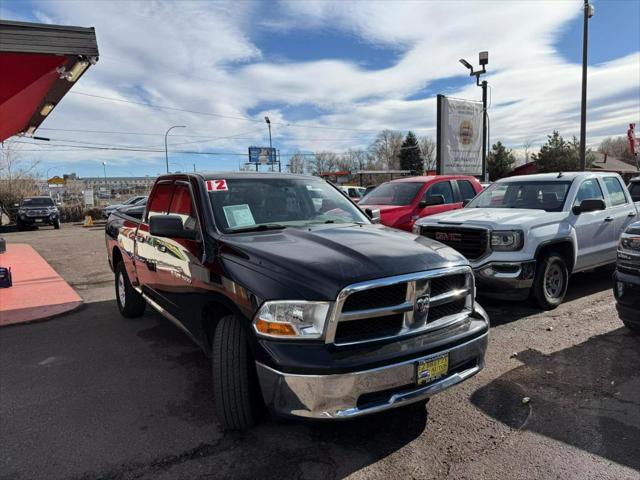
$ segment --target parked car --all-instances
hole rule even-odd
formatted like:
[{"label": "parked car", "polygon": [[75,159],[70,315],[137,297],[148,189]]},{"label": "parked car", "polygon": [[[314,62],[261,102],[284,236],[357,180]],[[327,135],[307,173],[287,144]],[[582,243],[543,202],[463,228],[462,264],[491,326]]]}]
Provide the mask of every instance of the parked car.
[{"label": "parked car", "polygon": [[366,188],[358,186],[350,186],[342,185],[344,186],[339,186],[340,190],[344,192],[348,196],[356,203],[358,203],[365,193]]},{"label": "parked car", "polygon": [[47,196],[36,196],[32,197],[26,197],[22,199],[20,203],[15,205],[18,208],[17,213],[17,230],[23,230],[28,226],[39,225],[52,225],[56,230],[60,228],[59,212],[57,207],[51,198]]},{"label": "parked car", "polygon": [[[462,255],[432,240],[372,223],[377,213],[369,210],[369,217],[330,184],[316,177],[274,173],[226,173],[212,174],[175,174],[158,177],[141,221],[118,210],[107,220],[106,237],[109,261],[114,272],[118,311],[125,317],[140,317],[148,304],[177,325],[211,357],[214,386],[213,406],[223,426],[232,430],[250,427],[259,417],[264,404],[279,415],[319,419],[347,419],[421,401],[476,374],[483,368],[489,325],[486,313],[475,300],[472,270]],[[310,192],[320,192],[322,200],[318,206]]]},{"label": "parked car", "polygon": [[617,243],[621,233],[637,216],[638,211],[619,175],[611,173],[573,172],[575,173],[544,174],[512,177],[496,181],[461,210],[423,219],[416,223],[415,232],[437,240],[459,251],[469,260],[474,269],[480,293],[498,298],[523,299],[531,295],[542,309],[553,309],[563,302],[570,274],[615,263]]},{"label": "parked car", "polygon": [[474,177],[466,176],[419,176],[398,179],[383,183],[367,195],[359,202],[359,206],[379,209],[381,213],[381,222],[385,225],[407,231],[411,231],[416,220],[423,217],[461,208],[482,190],[480,183]]},{"label": "parked car", "polygon": [[628,227],[622,235],[618,245],[616,271],[614,277],[614,293],[617,303],[617,310],[620,318],[628,328],[635,332],[640,333],[640,222],[636,222]]},{"label": "parked car", "polygon": [[146,203],[147,196],[143,195],[138,195],[128,199],[124,202],[120,204],[116,204],[107,206],[104,210],[104,214],[107,218],[116,210],[123,207],[134,205],[138,202],[142,201],[142,202]]}]

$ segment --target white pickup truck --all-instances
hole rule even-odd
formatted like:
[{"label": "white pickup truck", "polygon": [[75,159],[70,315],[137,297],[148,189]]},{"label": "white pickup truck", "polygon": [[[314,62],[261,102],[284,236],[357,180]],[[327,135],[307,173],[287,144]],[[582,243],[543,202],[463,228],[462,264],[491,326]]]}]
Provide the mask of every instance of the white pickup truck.
[{"label": "white pickup truck", "polygon": [[490,297],[519,300],[530,296],[544,309],[553,309],[563,302],[570,274],[615,263],[618,239],[627,226],[637,218],[638,210],[619,175],[605,172],[572,172],[511,177],[497,181],[477,196],[463,209],[420,219],[414,226],[414,232],[437,240],[462,253],[470,262],[474,270],[479,293]]}]

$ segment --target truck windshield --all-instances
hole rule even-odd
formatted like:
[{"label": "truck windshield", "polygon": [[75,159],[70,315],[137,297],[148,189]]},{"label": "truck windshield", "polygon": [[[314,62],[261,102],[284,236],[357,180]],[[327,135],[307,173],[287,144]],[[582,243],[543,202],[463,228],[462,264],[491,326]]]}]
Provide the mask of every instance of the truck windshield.
[{"label": "truck windshield", "polygon": [[402,206],[411,204],[414,199],[424,184],[415,182],[399,182],[395,183],[389,182],[380,185],[365,196],[360,203],[362,205],[389,205]]},{"label": "truck windshield", "polygon": [[209,196],[217,225],[225,232],[260,230],[265,230],[270,228],[305,227],[312,225],[338,223],[370,223],[367,217],[340,192],[324,181],[311,178],[261,178],[253,177],[209,181],[222,187],[210,191]]},{"label": "truck windshield", "polygon": [[526,209],[537,209],[552,212],[557,212],[562,210],[571,182],[567,181],[513,181],[502,183],[495,183],[490,186],[469,203],[466,208],[503,208]]},{"label": "truck windshield", "polygon": [[21,206],[26,207],[44,207],[53,206],[53,202],[51,198],[24,198],[21,203]]}]

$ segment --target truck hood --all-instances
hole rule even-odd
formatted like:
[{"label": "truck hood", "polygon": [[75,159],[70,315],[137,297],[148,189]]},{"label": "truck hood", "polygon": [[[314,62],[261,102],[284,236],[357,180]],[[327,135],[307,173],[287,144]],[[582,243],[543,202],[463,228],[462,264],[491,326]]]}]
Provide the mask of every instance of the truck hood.
[{"label": "truck hood", "polygon": [[307,299],[323,300],[336,298],[338,292],[347,285],[361,281],[451,266],[468,264],[467,260],[454,250],[430,239],[379,225],[350,225],[320,225],[311,229],[289,228],[279,231],[226,235],[221,239],[224,246],[223,258],[240,263],[295,289]]},{"label": "truck hood", "polygon": [[487,228],[499,228],[503,229],[516,228],[526,229],[544,224],[561,222],[567,216],[566,212],[547,212],[543,210],[521,209],[491,208],[465,208],[454,211],[423,218],[416,222],[419,226],[449,225],[481,226]]}]

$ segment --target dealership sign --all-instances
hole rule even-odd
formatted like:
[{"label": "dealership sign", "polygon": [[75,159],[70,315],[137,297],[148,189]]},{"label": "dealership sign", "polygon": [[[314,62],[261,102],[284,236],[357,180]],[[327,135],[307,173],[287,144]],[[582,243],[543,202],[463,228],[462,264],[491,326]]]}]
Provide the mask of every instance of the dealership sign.
[{"label": "dealership sign", "polygon": [[450,98],[438,94],[437,101],[437,168],[439,174],[461,174],[479,176],[483,175],[482,166],[482,122],[483,108],[481,102]]},{"label": "dealership sign", "polygon": [[276,149],[269,147],[249,147],[249,163],[262,164],[273,164],[277,163],[276,154]]}]

